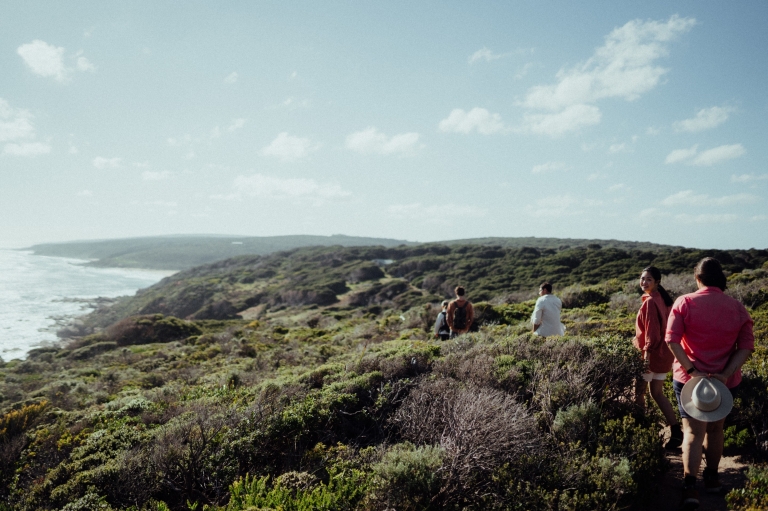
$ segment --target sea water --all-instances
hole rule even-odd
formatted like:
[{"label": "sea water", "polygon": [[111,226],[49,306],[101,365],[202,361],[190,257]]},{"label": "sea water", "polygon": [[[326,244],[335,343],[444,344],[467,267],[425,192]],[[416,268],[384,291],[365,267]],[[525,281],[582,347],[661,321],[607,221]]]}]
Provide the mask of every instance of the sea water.
[{"label": "sea water", "polygon": [[6,361],[16,358],[24,358],[30,349],[52,344],[57,341],[56,330],[64,320],[88,313],[94,309],[89,301],[101,297],[111,298],[134,294],[139,289],[150,286],[174,272],[134,269],[99,268],[84,266],[87,261],[55,257],[37,256],[28,251],[0,250],[0,357]]}]

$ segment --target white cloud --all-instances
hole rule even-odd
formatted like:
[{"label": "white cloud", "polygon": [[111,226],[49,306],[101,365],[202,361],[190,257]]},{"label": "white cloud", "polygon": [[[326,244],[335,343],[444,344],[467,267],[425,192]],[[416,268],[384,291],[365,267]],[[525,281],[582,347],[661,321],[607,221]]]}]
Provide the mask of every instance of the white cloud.
[{"label": "white cloud", "polygon": [[731,182],[736,183],[748,183],[756,181],[768,180],[768,174],[757,175],[753,174],[744,174],[740,175],[731,175]]},{"label": "white cloud", "polygon": [[262,149],[261,154],[267,156],[275,157],[283,161],[291,161],[301,159],[305,157],[312,151],[317,149],[319,145],[313,144],[309,138],[303,138],[291,136],[286,132],[281,132],[270,144]]},{"label": "white cloud", "polygon": [[110,158],[101,157],[97,157],[92,160],[93,166],[98,169],[116,168],[120,167],[122,163],[122,159],[118,157]]},{"label": "white cloud", "polygon": [[698,112],[694,118],[688,119],[674,123],[674,127],[678,131],[693,132],[697,132],[716,127],[726,121],[733,110],[727,107],[719,107],[715,106],[707,109],[703,109]]},{"label": "white cloud", "polygon": [[69,81],[74,70],[85,72],[93,72],[97,69],[86,57],[82,56],[82,50],[69,58],[74,60],[74,68],[65,65],[65,49],[47,43],[41,40],[34,40],[30,43],[23,44],[17,48],[17,53],[24,61],[33,73],[43,77],[51,77],[62,84]]},{"label": "white cloud", "polygon": [[0,98],[0,142],[14,141],[22,139],[30,139],[35,137],[35,129],[32,123],[32,116],[28,111],[11,107],[8,102]]},{"label": "white cloud", "polygon": [[26,142],[22,143],[7,143],[4,147],[3,153],[14,156],[35,156],[50,153],[51,149],[49,144],[38,142]]},{"label": "white cloud", "polygon": [[519,80],[526,76],[530,70],[534,67],[533,63],[529,62],[520,67],[514,76],[515,80]]},{"label": "white cloud", "polygon": [[698,206],[702,207],[713,206],[725,206],[754,203],[760,200],[758,196],[747,194],[738,194],[719,197],[711,197],[706,194],[698,194],[691,190],[685,190],[669,196],[662,200],[661,204],[669,207],[678,206]]},{"label": "white cloud", "polygon": [[57,47],[40,40],[34,40],[30,43],[24,44],[17,48],[17,52],[22,58],[33,73],[45,77],[52,77],[61,82],[67,82],[69,73],[64,64],[63,60],[65,49],[62,47]]},{"label": "white cloud", "polygon": [[470,133],[474,128],[479,133],[486,135],[499,132],[504,129],[504,125],[499,114],[496,113],[492,114],[484,108],[476,107],[467,112],[462,109],[456,109],[452,110],[448,117],[439,123],[439,129],[443,132]]},{"label": "white cloud", "polygon": [[687,224],[709,224],[718,223],[722,224],[727,223],[733,223],[738,219],[738,215],[732,214],[701,214],[697,215],[685,214],[679,214],[674,217],[679,222]]},{"label": "white cloud", "polygon": [[84,72],[95,72],[96,68],[86,57],[80,56],[77,58],[76,65],[77,69]]},{"label": "white cloud", "polygon": [[550,161],[540,165],[536,165],[532,168],[531,173],[536,174],[546,173],[563,170],[567,170],[567,166],[563,162],[555,161]]},{"label": "white cloud", "polygon": [[587,126],[598,124],[601,119],[601,111],[596,107],[591,105],[579,104],[569,106],[560,112],[553,114],[525,114],[524,119],[525,123],[532,132],[556,137],[568,132]]},{"label": "white cloud", "polygon": [[345,146],[350,150],[362,153],[371,153],[388,155],[393,154],[407,155],[413,153],[419,140],[419,134],[414,132],[403,133],[389,137],[379,131],[374,127],[369,127],[364,130],[350,134],[346,138]]},{"label": "white cloud", "polygon": [[693,19],[673,15],[667,22],[634,20],[612,31],[605,39],[605,44],[597,49],[592,57],[584,63],[569,70],[561,69],[557,75],[557,85],[536,86],[530,89],[523,103],[526,108],[536,109],[559,110],[572,105],[592,102],[605,98],[620,98],[630,101],[638,99],[640,95],[653,89],[668,70],[656,65],[656,61],[668,54],[667,44],[677,36],[690,30],[697,22]]},{"label": "white cloud", "polygon": [[655,136],[659,134],[660,134],[660,129],[659,129],[655,127],[648,127],[646,130],[646,134],[650,136]]},{"label": "white cloud", "polygon": [[494,54],[491,50],[484,46],[482,49],[476,51],[473,55],[469,57],[468,62],[469,64],[473,64],[478,61],[483,60],[489,62],[494,60],[501,59],[509,54]]},{"label": "white cloud", "polygon": [[249,197],[273,200],[300,200],[304,203],[308,202],[314,205],[321,205],[330,200],[342,199],[351,196],[351,192],[345,190],[338,185],[325,183],[319,183],[313,179],[301,178],[279,178],[256,173],[250,176],[238,176],[233,183],[234,193],[227,195],[216,195],[211,198],[229,200],[240,200],[244,197]]},{"label": "white cloud", "polygon": [[768,220],[768,215],[755,215],[750,218],[751,221],[761,222],[767,220]]},{"label": "white cloud", "polygon": [[245,124],[246,123],[246,119],[242,118],[235,118],[237,119],[233,119],[227,129],[229,132],[233,132],[237,130],[242,128]]},{"label": "white cloud", "polygon": [[556,76],[557,83],[550,85],[541,85],[530,88],[521,104],[528,110],[546,110],[553,114],[525,114],[525,122],[532,132],[555,136],[583,127],[599,123],[601,117],[599,109],[591,104],[606,98],[620,98],[631,102],[656,87],[667,70],[657,65],[657,61],[668,54],[667,44],[677,36],[690,30],[696,22],[691,18],[684,18],[674,15],[666,21],[651,21],[633,20],[614,30],[606,36],[604,44],[585,62],[570,69],[561,69]]},{"label": "white cloud", "polygon": [[239,76],[237,72],[232,72],[224,78],[224,82],[228,84],[232,84],[237,82]]},{"label": "white cloud", "polygon": [[395,219],[402,220],[410,220],[428,224],[440,224],[449,225],[457,218],[480,218],[486,216],[489,210],[465,205],[457,205],[452,203],[433,205],[425,205],[421,203],[412,203],[410,204],[398,204],[390,205],[387,209],[389,216]]},{"label": "white cloud", "polygon": [[631,152],[631,148],[625,143],[616,143],[618,144],[613,144],[609,147],[608,152],[613,154],[617,153],[626,152]]},{"label": "white cloud", "polygon": [[709,166],[731,159],[737,158],[745,154],[746,152],[745,148],[740,144],[733,144],[731,145],[724,145],[711,149],[705,151],[699,154],[691,163],[692,165],[705,166]]},{"label": "white cloud", "polygon": [[668,154],[665,160],[665,164],[671,164],[680,162],[692,158],[696,154],[698,149],[698,145],[694,145],[689,149],[680,149],[674,150]]},{"label": "white cloud", "polygon": [[147,181],[159,181],[168,179],[171,175],[170,171],[164,170],[166,171],[146,171],[142,172],[142,180]]}]

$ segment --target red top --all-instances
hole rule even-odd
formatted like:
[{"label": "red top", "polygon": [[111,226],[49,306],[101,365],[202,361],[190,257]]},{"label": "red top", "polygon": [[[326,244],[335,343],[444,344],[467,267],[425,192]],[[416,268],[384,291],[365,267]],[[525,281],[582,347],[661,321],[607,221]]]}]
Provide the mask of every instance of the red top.
[{"label": "red top", "polygon": [[643,294],[641,307],[638,313],[636,321],[636,335],[633,343],[639,350],[649,352],[649,370],[655,373],[665,373],[671,371],[674,356],[664,341],[670,307],[666,305],[658,290],[650,294]]},{"label": "red top", "polygon": [[[718,287],[705,287],[695,292],[679,297],[674,304],[668,320],[668,325],[665,339],[667,343],[680,343],[698,371],[709,373],[719,373],[725,368],[732,353],[738,349],[754,350],[753,321],[746,309],[739,301],[724,294]],[[683,383],[687,382],[691,377],[676,359],[674,365],[674,379]],[[727,388],[733,388],[742,381],[740,368],[726,382]]]}]

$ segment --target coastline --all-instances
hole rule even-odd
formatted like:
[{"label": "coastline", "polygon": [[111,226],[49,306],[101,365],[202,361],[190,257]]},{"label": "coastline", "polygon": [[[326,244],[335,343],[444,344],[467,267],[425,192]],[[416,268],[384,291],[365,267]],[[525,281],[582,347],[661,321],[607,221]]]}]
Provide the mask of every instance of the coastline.
[{"label": "coastline", "polygon": [[55,345],[87,333],[80,318],[124,296],[131,296],[141,289],[148,287],[173,274],[175,271],[151,269],[96,267],[88,266],[89,260],[35,254],[32,250],[16,249],[0,249],[0,271],[5,277],[0,293],[0,357],[6,362],[15,359],[26,359],[29,351],[38,348]]}]

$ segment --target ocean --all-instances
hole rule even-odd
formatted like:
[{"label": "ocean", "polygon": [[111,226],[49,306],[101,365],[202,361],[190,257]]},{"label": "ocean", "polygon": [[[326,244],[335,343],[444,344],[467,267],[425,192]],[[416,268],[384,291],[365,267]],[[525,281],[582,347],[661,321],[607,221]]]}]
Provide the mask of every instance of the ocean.
[{"label": "ocean", "polygon": [[100,297],[112,298],[127,295],[132,295],[138,290],[152,285],[174,272],[134,269],[98,268],[83,266],[86,261],[55,257],[37,256],[28,251],[0,250],[0,357],[6,361],[16,358],[25,358],[27,352],[33,348],[49,345],[57,341],[56,331],[64,321],[93,311],[90,301]]}]

